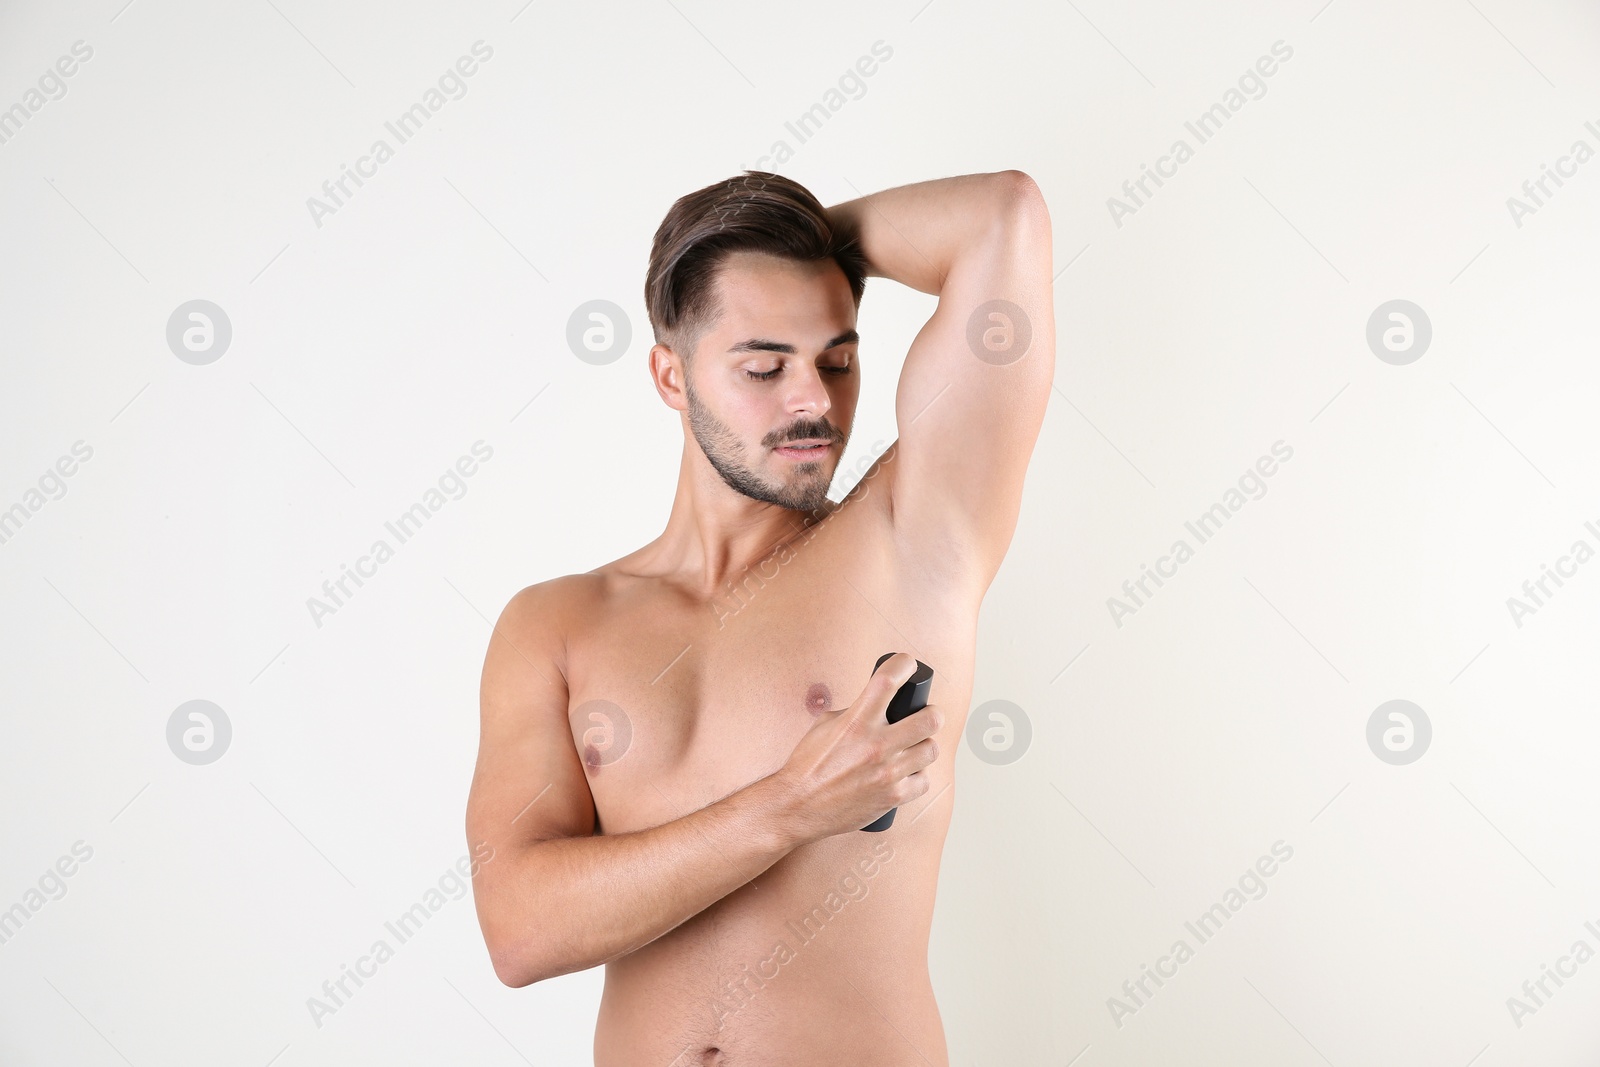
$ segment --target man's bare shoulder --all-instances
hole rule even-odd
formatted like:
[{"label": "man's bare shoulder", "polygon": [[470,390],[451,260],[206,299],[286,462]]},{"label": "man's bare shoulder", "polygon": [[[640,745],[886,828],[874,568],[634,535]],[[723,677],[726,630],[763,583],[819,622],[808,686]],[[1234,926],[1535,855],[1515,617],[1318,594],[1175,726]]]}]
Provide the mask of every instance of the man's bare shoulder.
[{"label": "man's bare shoulder", "polygon": [[509,598],[502,613],[501,624],[525,631],[558,628],[575,613],[592,606],[596,597],[603,595],[604,576],[592,571],[579,574],[565,574],[527,585]]},{"label": "man's bare shoulder", "polygon": [[601,589],[604,579],[592,572],[557,576],[525,586],[509,598],[494,626],[494,632],[519,650],[535,651],[557,666],[566,674],[566,640],[575,623],[591,613],[603,593]]}]

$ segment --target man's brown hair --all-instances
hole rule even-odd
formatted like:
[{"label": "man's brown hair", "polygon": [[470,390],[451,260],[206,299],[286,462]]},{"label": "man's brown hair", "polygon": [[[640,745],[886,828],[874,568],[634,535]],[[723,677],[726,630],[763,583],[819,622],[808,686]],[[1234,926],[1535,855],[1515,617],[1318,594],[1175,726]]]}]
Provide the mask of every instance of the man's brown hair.
[{"label": "man's brown hair", "polygon": [[735,251],[755,251],[807,262],[832,258],[843,270],[858,308],[864,291],[867,262],[855,235],[838,231],[831,225],[820,202],[798,182],[773,173],[748,170],[742,175],[723,180],[679,198],[671,207],[654,236],[645,286],[646,307],[657,343],[666,344],[686,359],[718,313],[713,287],[716,271],[726,256]]}]

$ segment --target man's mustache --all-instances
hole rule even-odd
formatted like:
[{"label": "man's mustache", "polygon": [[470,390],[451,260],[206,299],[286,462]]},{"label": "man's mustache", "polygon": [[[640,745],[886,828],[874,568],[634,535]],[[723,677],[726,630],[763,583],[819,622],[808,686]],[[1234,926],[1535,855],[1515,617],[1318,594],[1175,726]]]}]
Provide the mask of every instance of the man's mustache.
[{"label": "man's mustache", "polygon": [[843,434],[826,422],[817,424],[803,424],[792,427],[772,441],[773,448],[788,441],[812,439],[821,439],[836,443],[843,439]]}]

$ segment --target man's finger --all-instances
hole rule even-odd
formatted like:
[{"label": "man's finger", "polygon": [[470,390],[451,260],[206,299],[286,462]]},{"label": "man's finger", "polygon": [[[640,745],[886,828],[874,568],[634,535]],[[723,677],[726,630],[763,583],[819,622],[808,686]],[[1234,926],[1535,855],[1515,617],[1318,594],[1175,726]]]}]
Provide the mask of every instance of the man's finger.
[{"label": "man's finger", "polygon": [[914,675],[917,661],[910,653],[896,653],[876,669],[864,688],[856,710],[857,717],[869,721],[885,720],[886,710],[896,691]]}]

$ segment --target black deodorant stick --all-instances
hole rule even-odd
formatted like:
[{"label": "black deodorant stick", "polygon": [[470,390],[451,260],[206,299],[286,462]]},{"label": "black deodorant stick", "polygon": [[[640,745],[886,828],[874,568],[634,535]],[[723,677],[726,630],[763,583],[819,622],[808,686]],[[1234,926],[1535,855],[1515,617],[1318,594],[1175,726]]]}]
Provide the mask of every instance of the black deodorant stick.
[{"label": "black deodorant stick", "polygon": [[[934,671],[926,664],[917,659],[915,672],[894,694],[886,707],[886,718],[889,723],[894,723],[923,708],[927,705]],[[897,808],[892,809],[870,824],[862,828],[863,831],[876,832],[888,829],[893,823]],[[896,653],[891,652],[881,655],[874,666],[874,673],[889,658]]]}]

